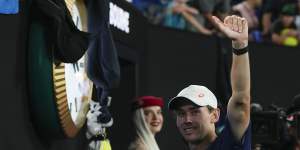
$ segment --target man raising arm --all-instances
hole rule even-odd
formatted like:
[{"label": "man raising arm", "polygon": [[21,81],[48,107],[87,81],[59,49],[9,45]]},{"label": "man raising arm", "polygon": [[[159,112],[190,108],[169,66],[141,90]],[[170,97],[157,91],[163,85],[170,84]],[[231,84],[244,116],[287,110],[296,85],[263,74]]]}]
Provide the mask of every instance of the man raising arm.
[{"label": "man raising arm", "polygon": [[248,26],[246,20],[235,16],[225,17],[224,24],[218,18],[214,17],[214,19],[218,25],[221,31],[227,35],[228,37],[232,39],[233,55],[231,75],[232,95],[229,101],[228,106],[227,112],[228,114],[228,118],[233,130],[233,132],[237,139],[241,139],[243,135],[249,124],[250,118],[250,76],[249,57],[247,52],[248,40]]},{"label": "man raising arm", "polygon": [[222,23],[217,17],[212,17],[218,27],[228,38],[232,39],[233,55],[231,75],[232,95],[229,101],[227,109],[227,117],[224,128],[220,134],[216,135],[215,123],[219,120],[220,112],[217,106],[217,100],[214,94],[206,87],[198,85],[191,85],[182,90],[178,95],[169,102],[169,109],[174,111],[176,115],[176,119],[177,127],[184,139],[188,144],[190,150],[220,150],[218,149],[227,150],[237,149],[246,150],[251,150],[251,138],[249,125],[250,123],[250,72],[248,50],[248,25],[246,19],[235,16],[227,16]]}]

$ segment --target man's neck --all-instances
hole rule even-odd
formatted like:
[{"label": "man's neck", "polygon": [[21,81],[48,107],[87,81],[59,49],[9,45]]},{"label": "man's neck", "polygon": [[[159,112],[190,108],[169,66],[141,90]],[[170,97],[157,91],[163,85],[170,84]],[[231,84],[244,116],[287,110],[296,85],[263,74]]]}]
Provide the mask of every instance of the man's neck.
[{"label": "man's neck", "polygon": [[200,142],[202,143],[196,143],[198,144],[192,143],[187,144],[189,145],[189,149],[192,150],[207,150],[207,149],[212,142],[218,137],[216,136],[218,135],[214,134],[213,135],[206,138],[207,139]]}]

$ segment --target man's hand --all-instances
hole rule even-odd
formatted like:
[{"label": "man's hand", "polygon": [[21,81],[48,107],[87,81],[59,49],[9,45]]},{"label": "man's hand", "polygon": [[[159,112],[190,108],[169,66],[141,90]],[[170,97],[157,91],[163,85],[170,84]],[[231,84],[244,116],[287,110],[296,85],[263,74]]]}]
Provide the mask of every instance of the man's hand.
[{"label": "man's hand", "polygon": [[232,16],[228,16],[224,19],[224,23],[217,18],[218,17],[213,16],[213,18],[219,29],[228,37],[234,41],[232,41],[233,47],[233,48],[237,49],[241,49],[247,46],[248,44],[248,24],[246,19],[234,15]]},{"label": "man's hand", "polygon": [[298,37],[299,33],[299,31],[291,29],[291,31],[290,29],[287,33],[288,36]]}]

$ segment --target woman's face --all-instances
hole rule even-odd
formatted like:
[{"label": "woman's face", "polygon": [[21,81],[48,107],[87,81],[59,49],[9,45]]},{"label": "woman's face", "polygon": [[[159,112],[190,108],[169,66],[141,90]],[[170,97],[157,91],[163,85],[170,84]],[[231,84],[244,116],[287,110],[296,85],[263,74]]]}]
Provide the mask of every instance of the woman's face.
[{"label": "woman's face", "polygon": [[154,135],[160,131],[162,127],[163,122],[163,118],[162,114],[161,107],[157,106],[151,106],[143,108],[145,117],[146,124],[147,123],[150,130]]}]

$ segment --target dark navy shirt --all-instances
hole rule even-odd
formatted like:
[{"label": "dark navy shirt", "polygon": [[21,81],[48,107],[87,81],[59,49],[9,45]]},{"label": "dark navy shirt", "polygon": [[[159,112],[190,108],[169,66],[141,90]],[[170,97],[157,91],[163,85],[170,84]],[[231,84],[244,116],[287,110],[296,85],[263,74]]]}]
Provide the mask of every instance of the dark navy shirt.
[{"label": "dark navy shirt", "polygon": [[214,142],[209,146],[208,150],[251,150],[251,123],[249,123],[249,125],[244,134],[241,140],[242,141],[236,141],[236,140],[233,134],[231,126],[228,119],[226,118],[224,127],[222,131],[218,134],[218,136]]}]

